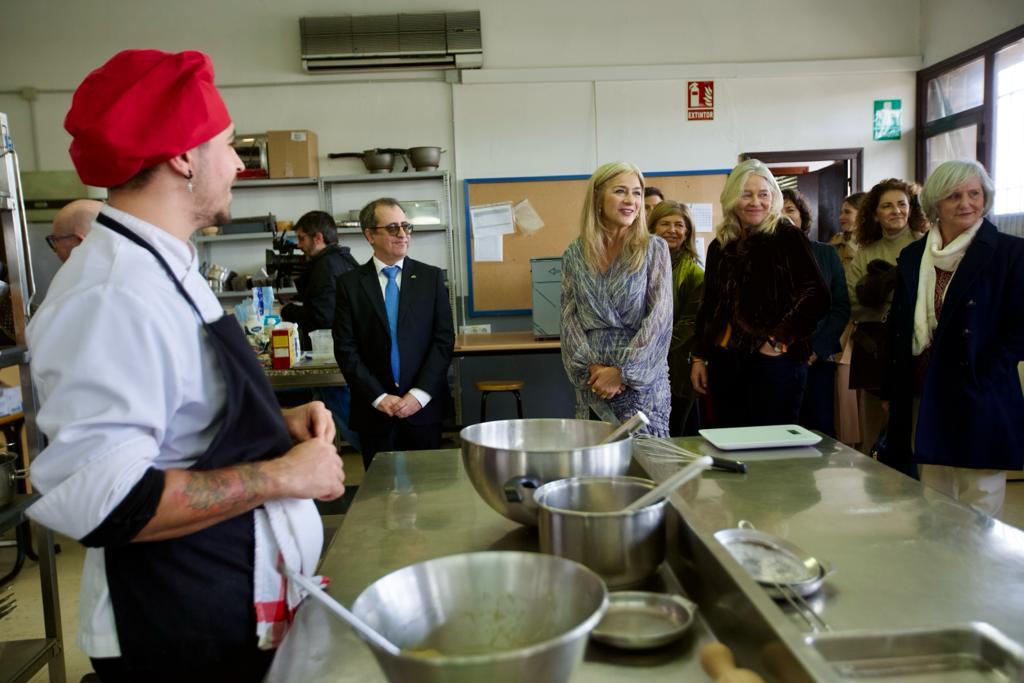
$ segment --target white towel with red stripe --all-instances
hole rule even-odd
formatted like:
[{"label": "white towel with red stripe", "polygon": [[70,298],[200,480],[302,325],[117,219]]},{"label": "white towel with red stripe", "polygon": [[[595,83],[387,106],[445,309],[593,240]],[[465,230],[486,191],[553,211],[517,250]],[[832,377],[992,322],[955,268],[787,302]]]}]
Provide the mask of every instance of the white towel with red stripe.
[{"label": "white towel with red stripe", "polygon": [[254,598],[257,621],[258,648],[266,650],[278,648],[293,620],[295,612],[305,595],[304,591],[289,581],[277,569],[283,563],[293,570],[310,577],[324,585],[328,582],[323,577],[315,577],[314,573],[323,544],[323,530],[321,518],[312,499],[282,499],[267,502],[254,511],[255,529]]}]

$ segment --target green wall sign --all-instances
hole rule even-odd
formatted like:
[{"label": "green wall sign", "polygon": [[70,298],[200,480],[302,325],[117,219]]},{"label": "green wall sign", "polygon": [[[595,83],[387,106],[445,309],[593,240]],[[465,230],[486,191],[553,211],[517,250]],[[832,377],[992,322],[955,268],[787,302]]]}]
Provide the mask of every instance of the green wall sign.
[{"label": "green wall sign", "polygon": [[901,136],[902,121],[901,100],[895,99],[891,100],[874,100],[873,131],[873,140],[898,140]]}]

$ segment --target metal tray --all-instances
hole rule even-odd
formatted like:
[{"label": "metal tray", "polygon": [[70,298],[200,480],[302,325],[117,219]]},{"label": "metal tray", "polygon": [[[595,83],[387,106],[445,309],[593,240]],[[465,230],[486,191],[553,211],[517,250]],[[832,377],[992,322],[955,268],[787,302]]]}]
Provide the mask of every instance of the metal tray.
[{"label": "metal tray", "polygon": [[948,680],[962,683],[1006,681],[1024,682],[1024,647],[987,623],[974,622],[941,628],[898,631],[863,631],[837,632],[807,636],[804,641],[816,650],[833,668],[843,681],[869,681],[873,683],[903,683],[918,682],[941,683]]},{"label": "metal tray", "polygon": [[622,591],[609,593],[609,607],[603,619],[591,633],[591,637],[598,642],[624,649],[647,649],[662,646],[683,636],[693,622],[698,605],[678,595],[640,591]]},{"label": "metal tray", "polygon": [[741,523],[741,527],[721,530],[715,533],[715,537],[756,581],[767,588],[780,592],[780,588],[788,589],[801,596],[807,596],[817,591],[833,569],[797,546],[779,537],[756,530]]}]

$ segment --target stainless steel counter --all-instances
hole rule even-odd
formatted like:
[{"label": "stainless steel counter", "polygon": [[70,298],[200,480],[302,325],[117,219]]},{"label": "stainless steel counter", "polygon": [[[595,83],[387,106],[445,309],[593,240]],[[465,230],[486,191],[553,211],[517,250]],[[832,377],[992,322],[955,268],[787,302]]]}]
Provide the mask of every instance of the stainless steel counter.
[{"label": "stainless steel counter", "polygon": [[[331,594],[347,606],[375,579],[411,563],[455,553],[484,550],[538,550],[537,531],[509,521],[488,507],[474,490],[463,469],[459,450],[443,450],[377,455],[321,566],[319,572],[331,578]],[[368,683],[386,680],[369,649],[348,626],[341,623],[318,604],[307,600],[300,609],[266,681],[296,683],[356,681]],[[631,680],[673,683],[703,676],[694,655],[700,643],[713,638],[701,619],[680,643],[653,652],[630,654],[595,644],[589,645],[583,663],[575,670],[572,681],[610,683]],[[679,590],[669,572],[652,580],[651,590]]]},{"label": "stainless steel counter", "polygon": [[[677,492],[671,501],[685,523],[670,524],[669,580],[677,575],[689,596],[698,602],[706,622],[694,635],[665,650],[632,656],[592,644],[572,681],[665,680],[705,680],[694,658],[700,640],[710,638],[707,626],[735,649],[740,664],[769,674],[766,651],[784,649],[795,673],[785,680],[838,680],[833,668],[803,640],[811,628],[794,611],[774,603],[713,538],[713,533],[746,518],[760,529],[787,539],[837,568],[810,606],[836,631],[944,626],[971,621],[986,621],[1020,643],[1024,638],[1024,533],[950,500],[836,442],[827,439],[817,448],[742,453],[749,469],[745,475],[711,471]],[[324,560],[320,571],[332,579],[332,593],[347,606],[374,580],[395,569],[420,560],[475,549],[537,549],[536,531],[510,522],[485,505],[469,484],[457,450],[378,455]],[[304,604],[270,674],[269,681],[384,681],[368,646],[316,604]],[[637,458],[653,479],[662,480],[679,467]],[[691,450],[729,457],[699,438],[679,441]]]}]

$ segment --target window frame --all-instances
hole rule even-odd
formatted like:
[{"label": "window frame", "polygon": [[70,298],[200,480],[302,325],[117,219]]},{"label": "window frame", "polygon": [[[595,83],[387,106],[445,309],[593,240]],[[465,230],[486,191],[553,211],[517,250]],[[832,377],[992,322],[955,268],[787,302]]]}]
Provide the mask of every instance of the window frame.
[{"label": "window frame", "polygon": [[[916,103],[915,178],[920,183],[924,182],[927,165],[927,141],[931,138],[972,124],[977,126],[976,159],[992,173],[993,167],[992,133],[994,129],[995,102],[994,91],[994,63],[996,53],[1011,44],[1024,39],[1024,24],[967,50],[952,56],[917,72],[916,91]],[[978,106],[926,123],[928,99],[927,86],[930,81],[980,58],[984,59],[984,80],[983,103]]]}]

